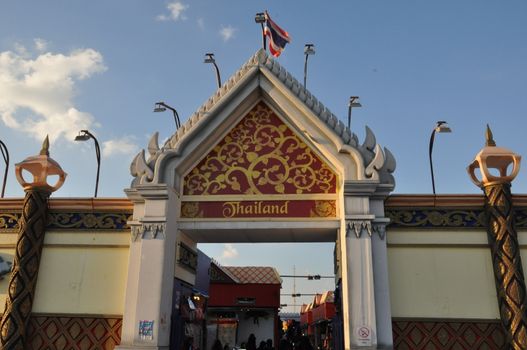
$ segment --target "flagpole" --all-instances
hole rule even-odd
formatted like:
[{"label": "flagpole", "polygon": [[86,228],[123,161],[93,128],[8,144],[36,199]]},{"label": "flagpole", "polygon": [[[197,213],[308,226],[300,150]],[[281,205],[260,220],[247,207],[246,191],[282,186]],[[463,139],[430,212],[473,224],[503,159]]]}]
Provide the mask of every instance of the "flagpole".
[{"label": "flagpole", "polygon": [[261,13],[256,13],[255,17],[255,21],[256,23],[260,23],[261,27],[262,39],[262,47],[265,51],[266,49],[266,39],[264,27],[264,24],[266,20],[265,13],[263,12],[259,12]]}]

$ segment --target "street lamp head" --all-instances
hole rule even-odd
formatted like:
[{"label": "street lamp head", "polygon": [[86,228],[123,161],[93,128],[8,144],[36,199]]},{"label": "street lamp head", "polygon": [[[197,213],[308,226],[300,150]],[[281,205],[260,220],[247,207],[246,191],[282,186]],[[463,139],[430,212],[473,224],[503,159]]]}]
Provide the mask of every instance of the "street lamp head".
[{"label": "street lamp head", "polygon": [[74,140],[77,141],[86,141],[90,139],[90,135],[88,134],[86,130],[81,130],[77,136],[76,136]]},{"label": "street lamp head", "polygon": [[210,63],[214,64],[215,62],[214,53],[206,53],[205,56],[204,63]]},{"label": "street lamp head", "polygon": [[166,111],[166,107],[164,107],[164,102],[157,102],[155,105],[155,107],[153,111],[156,112],[162,112]]},{"label": "street lamp head", "polygon": [[314,44],[305,44],[304,50],[304,54],[307,55],[311,55],[315,54],[315,48]]},{"label": "street lamp head", "polygon": [[265,17],[265,13],[264,12],[260,12],[255,14],[255,22],[258,23],[264,23],[266,21]]},{"label": "street lamp head", "polygon": [[359,97],[357,96],[350,96],[349,101],[349,107],[362,107],[361,103],[359,101]]},{"label": "street lamp head", "polygon": [[435,132],[440,133],[449,133],[452,131],[450,127],[448,125],[446,121],[439,121],[436,123]]}]

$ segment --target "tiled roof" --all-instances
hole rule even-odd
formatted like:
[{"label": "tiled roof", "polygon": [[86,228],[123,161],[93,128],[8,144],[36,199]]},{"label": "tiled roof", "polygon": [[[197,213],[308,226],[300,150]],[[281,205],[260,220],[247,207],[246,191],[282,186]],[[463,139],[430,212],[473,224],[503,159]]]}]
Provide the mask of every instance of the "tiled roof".
[{"label": "tiled roof", "polygon": [[323,293],[320,301],[321,305],[323,303],[333,303],[334,301],[334,295],[333,291],[327,291]]},{"label": "tiled roof", "polygon": [[341,139],[343,143],[354,148],[362,155],[366,178],[370,178],[377,172],[381,183],[395,184],[392,174],[396,166],[395,158],[387,148],[383,152],[372,131],[366,126],[366,136],[364,142],[360,146],[357,136],[325,106],[275,60],[261,48],[207,100],[165,143],[163,147],[159,148],[157,132],[152,138],[148,146],[150,157],[146,161],[144,150],[138,153],[131,164],[131,175],[136,178],[132,184],[132,188],[141,183],[158,182],[160,174],[156,175],[157,169],[155,165],[161,154],[173,152],[177,153],[179,146],[197,130],[208,122],[207,118],[214,118],[213,111],[231,99],[238,88],[242,88],[247,80],[255,77],[259,74],[269,74],[277,78],[280,83],[303,103],[316,116],[330,128]]},{"label": "tiled roof", "polygon": [[222,266],[221,268],[233,276],[242,284],[281,284],[282,281],[278,272],[275,268],[271,267],[253,266],[246,266],[242,267],[234,266]]}]

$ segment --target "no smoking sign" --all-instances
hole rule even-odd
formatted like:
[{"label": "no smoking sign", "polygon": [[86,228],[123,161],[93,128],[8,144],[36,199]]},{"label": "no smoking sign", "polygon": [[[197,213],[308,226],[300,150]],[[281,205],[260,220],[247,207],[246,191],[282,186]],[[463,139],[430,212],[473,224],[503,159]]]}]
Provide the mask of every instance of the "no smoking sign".
[{"label": "no smoking sign", "polygon": [[371,345],[372,343],[372,335],[371,328],[367,326],[356,327],[356,335],[358,339],[358,345]]}]

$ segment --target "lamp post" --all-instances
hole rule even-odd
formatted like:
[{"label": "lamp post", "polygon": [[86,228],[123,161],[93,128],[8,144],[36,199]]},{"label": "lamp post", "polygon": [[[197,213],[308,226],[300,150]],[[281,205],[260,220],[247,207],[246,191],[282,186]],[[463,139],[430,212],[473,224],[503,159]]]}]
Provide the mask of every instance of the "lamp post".
[{"label": "lamp post", "polygon": [[350,96],[349,100],[348,109],[348,129],[352,130],[351,129],[351,118],[352,108],[355,107],[362,107],[361,103],[359,101],[359,97],[357,96]]},{"label": "lamp post", "polygon": [[446,121],[437,121],[435,126],[430,137],[429,148],[429,157],[431,176],[433,192],[434,196],[436,195],[435,184],[433,166],[432,157],[432,153],[435,136],[436,133],[448,133],[452,132]]},{"label": "lamp post", "polygon": [[96,177],[95,192],[94,197],[97,198],[99,180],[100,168],[100,163],[101,159],[100,154],[100,149],[99,144],[97,140],[94,135],[87,130],[81,130],[77,136],[75,137],[75,141],[86,141],[90,139],[90,138],[94,140],[95,146],[96,155],[97,163],[97,170]]},{"label": "lamp post", "polygon": [[168,109],[172,111],[173,113],[174,118],[176,126],[176,130],[180,128],[181,125],[179,116],[175,108],[172,107],[163,102],[157,102],[155,105],[154,112],[163,112],[167,110]]},{"label": "lamp post", "polygon": [[9,153],[7,148],[5,144],[0,140],[0,150],[2,154],[5,164],[5,169],[3,181],[2,185],[1,198],[4,198],[5,193],[5,189],[7,180],[9,164]]},{"label": "lamp post", "polygon": [[314,44],[305,44],[304,51],[305,56],[304,73],[304,88],[306,88],[307,76],[307,71],[308,57],[315,54],[315,49]]},{"label": "lamp post", "polygon": [[219,89],[221,86],[221,81],[220,72],[215,60],[214,55],[213,53],[206,53],[205,56],[204,63],[209,63],[213,65],[215,69],[218,87]]},{"label": "lamp post", "polygon": [[255,14],[255,22],[260,24],[261,25],[262,35],[262,46],[265,51],[266,47],[266,38],[264,28],[264,24],[266,21],[265,14],[264,12],[260,12]]},{"label": "lamp post", "polygon": [[[484,191],[484,207],[488,241],[490,249],[494,272],[496,292],[501,321],[506,334],[508,349],[517,350],[524,349],[527,342],[527,291],[520,253],[520,246],[515,225],[515,213],[511,190],[511,183],[518,174],[520,167],[521,157],[508,149],[496,146],[491,131],[487,124],[486,144],[467,169],[472,182]],[[480,179],[475,175],[479,171]]]}]

